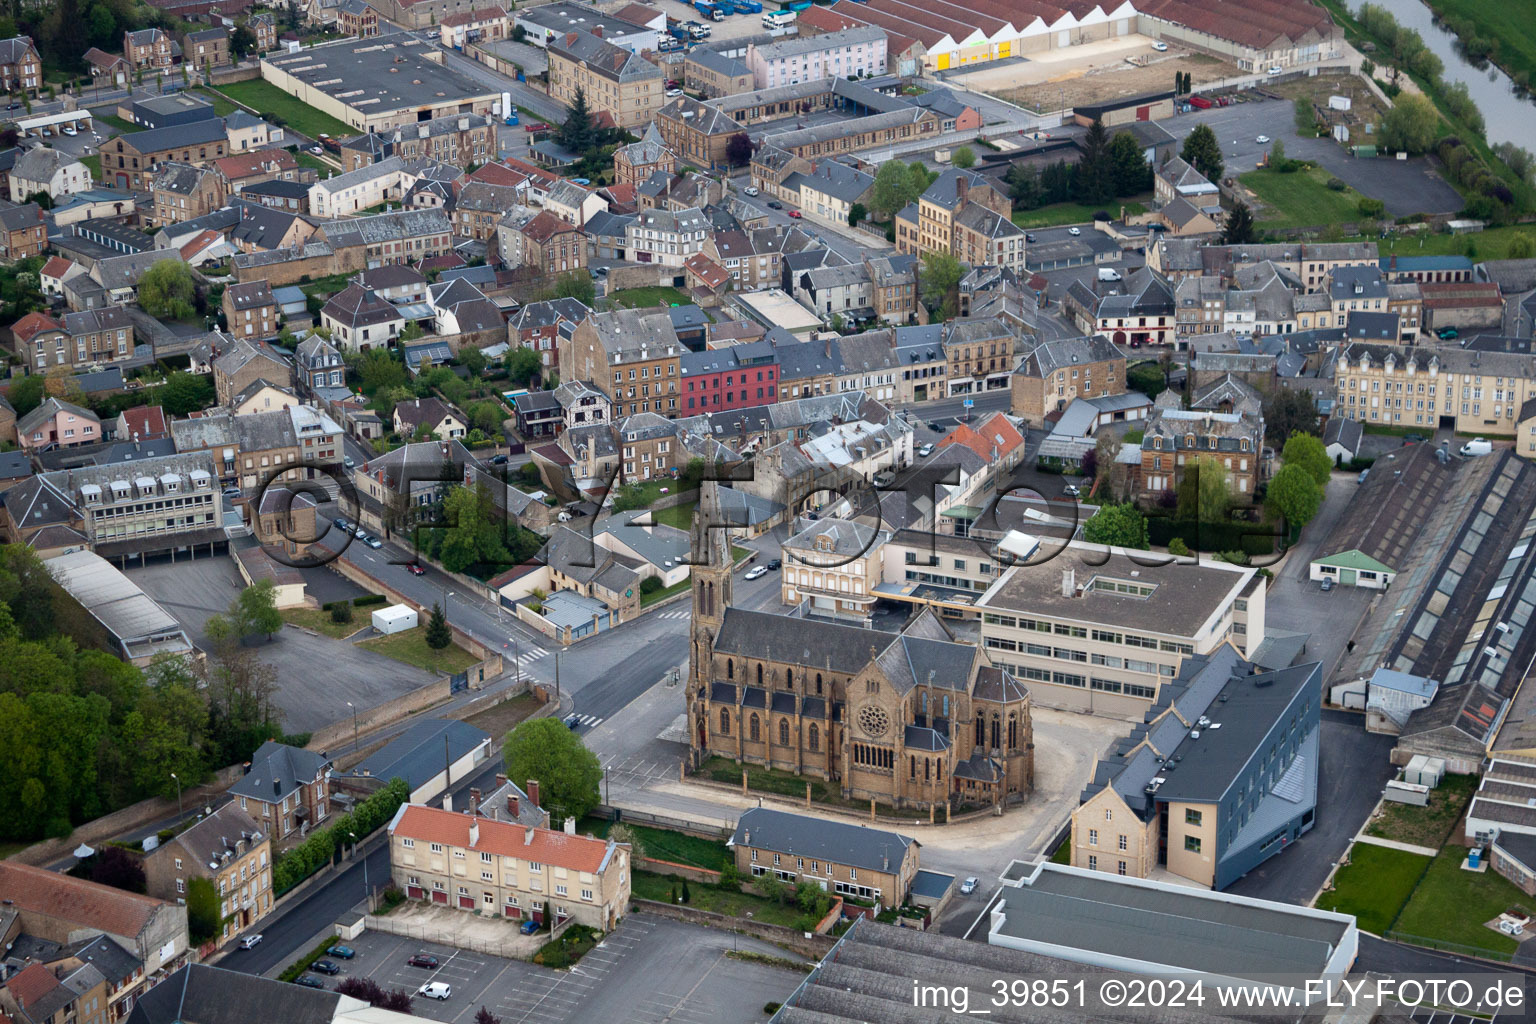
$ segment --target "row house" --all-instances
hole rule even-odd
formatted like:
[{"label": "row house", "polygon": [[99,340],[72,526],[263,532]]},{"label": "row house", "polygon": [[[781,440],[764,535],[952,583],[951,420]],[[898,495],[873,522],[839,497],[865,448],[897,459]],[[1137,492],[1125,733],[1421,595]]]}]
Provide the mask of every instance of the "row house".
[{"label": "row house", "polygon": [[290,362],[278,351],[264,341],[243,339],[230,334],[215,333],[211,335],[210,352],[212,356],[212,371],[217,398],[220,405],[229,406],[233,404],[237,396],[259,382],[285,387],[292,385],[293,369]]},{"label": "row house", "polygon": [[899,212],[896,218],[896,243],[898,252],[919,255],[930,252],[945,252],[973,265],[996,265],[1024,271],[1026,234],[1011,221],[1012,201],[981,175],[966,170],[948,169],[921,195],[916,205]]},{"label": "row house", "polygon": [[690,209],[678,212],[659,208],[640,211],[626,229],[626,240],[630,261],[642,263],[652,263],[668,267],[682,268],[689,258],[701,252],[710,233],[710,220],[702,210]]},{"label": "row house", "polygon": [[778,355],[772,344],[766,340],[716,349],[684,352],[680,358],[680,373],[682,377],[680,410],[687,415],[775,404],[778,399]]},{"label": "row house", "polygon": [[945,325],[942,342],[947,364],[947,384],[949,396],[967,395],[1008,388],[1014,362],[1015,335],[1002,320],[995,318],[957,319]]},{"label": "row house", "polygon": [[29,314],[13,325],[12,331],[18,355],[25,359],[33,373],[46,373],[62,367],[75,368],[126,360],[133,355],[135,344],[133,322],[123,306],[108,306],[100,308],[66,313],[59,317],[37,312]]},{"label": "row house", "polygon": [[43,212],[36,202],[18,204],[12,203],[0,204],[0,260],[9,262],[41,255],[47,244],[46,226]]},{"label": "row house", "polygon": [[273,852],[271,838],[252,817],[233,803],[227,803],[147,854],[142,861],[149,894],[185,902],[189,882],[197,877],[211,881],[219,894],[219,932],[216,942],[221,944],[268,916],[276,899],[272,883]]},{"label": "row house", "polygon": [[1147,266],[1172,282],[1192,276],[1207,276],[1229,281],[1238,270],[1268,262],[1279,271],[1297,279],[1306,292],[1326,291],[1334,270],[1347,267],[1379,267],[1379,254],[1376,242],[1307,243],[1248,243],[1237,245],[1210,245],[1205,239],[1161,237],[1149,247]]},{"label": "row house", "polygon": [[451,220],[442,209],[405,210],[349,219],[322,225],[316,233],[330,243],[344,265],[370,268],[392,264],[417,263],[453,252],[454,238]]},{"label": "row house", "polygon": [[497,236],[498,224],[504,216],[513,216],[528,209],[522,205],[525,191],[515,187],[498,185],[478,181],[467,183],[459,192],[451,215],[456,234],[481,241],[493,239]]},{"label": "row house", "polygon": [[150,191],[159,166],[173,160],[185,163],[206,163],[228,155],[228,140],[223,121],[218,118],[126,134],[111,139],[101,147],[101,182],[121,189]]},{"label": "row house", "polygon": [[1117,345],[1180,344],[1176,330],[1175,301],[1172,289],[1168,282],[1148,268],[1143,268],[1102,293],[1082,281],[1074,281],[1061,301],[1063,311],[1084,335],[1103,334]]},{"label": "row house", "polygon": [[547,209],[536,212],[528,211],[509,216],[498,225],[496,234],[505,267],[531,267],[549,275],[581,270],[587,265],[588,249],[586,236],[574,225]]},{"label": "row house", "polygon": [[[569,106],[578,92],[582,93],[593,113],[607,113],[620,129],[639,129],[651,123],[664,101],[665,73],[654,63],[589,31],[571,31],[547,45],[549,95],[556,100]],[[602,26],[594,26],[600,34]]]},{"label": "row house", "polygon": [[669,417],[678,416],[680,389],[680,358],[685,349],[678,340],[670,315],[664,310],[659,312],[630,309],[620,309],[592,314],[575,326],[569,337],[560,339],[560,374],[564,379],[589,381],[610,398],[615,417],[624,417],[651,411]]}]

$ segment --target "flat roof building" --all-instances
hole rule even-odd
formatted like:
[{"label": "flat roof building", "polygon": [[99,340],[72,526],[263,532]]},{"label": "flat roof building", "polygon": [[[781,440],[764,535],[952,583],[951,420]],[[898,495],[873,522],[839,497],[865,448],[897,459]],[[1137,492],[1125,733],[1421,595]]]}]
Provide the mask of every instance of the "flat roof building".
[{"label": "flat roof building", "polygon": [[144,668],[159,654],[190,655],[196,650],[189,636],[177,620],[119,570],[100,556],[88,550],[79,550],[47,559],[44,563],[54,578],[112,637],[120,659]]},{"label": "flat roof building", "polygon": [[294,97],[361,130],[391,128],[456,114],[492,114],[502,93],[441,64],[441,55],[427,42],[403,32],[374,37],[340,40],[290,53],[274,53],[261,59],[262,77]]}]

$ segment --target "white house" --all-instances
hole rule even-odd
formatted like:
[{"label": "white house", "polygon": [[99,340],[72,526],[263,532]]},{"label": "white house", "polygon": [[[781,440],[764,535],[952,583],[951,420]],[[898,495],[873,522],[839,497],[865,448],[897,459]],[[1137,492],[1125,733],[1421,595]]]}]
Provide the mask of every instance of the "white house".
[{"label": "white house", "polygon": [[389,157],[383,160],[346,173],[336,175],[311,185],[309,191],[310,213],[319,218],[330,218],[369,209],[401,194],[401,181],[406,175],[403,161],[398,157]]},{"label": "white house", "polygon": [[78,159],[48,147],[35,147],[25,151],[18,156],[9,176],[11,202],[23,202],[29,196],[41,192],[55,199],[62,196],[88,191],[94,184],[89,169]]}]

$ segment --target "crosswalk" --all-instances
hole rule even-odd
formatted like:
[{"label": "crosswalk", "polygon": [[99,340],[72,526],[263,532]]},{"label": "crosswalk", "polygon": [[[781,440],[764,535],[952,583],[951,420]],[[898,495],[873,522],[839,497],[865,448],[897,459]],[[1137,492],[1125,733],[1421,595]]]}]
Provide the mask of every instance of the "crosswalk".
[{"label": "crosswalk", "polygon": [[[537,661],[549,656],[551,652],[543,648],[519,641],[516,650],[516,656],[521,663],[525,664]],[[506,656],[510,657],[514,653],[512,642],[509,638],[504,648]]]},{"label": "crosswalk", "polygon": [[576,724],[584,727],[591,728],[595,727],[605,719],[601,716],[583,715],[575,715]]},{"label": "crosswalk", "polygon": [[691,617],[691,608],[687,607],[683,607],[658,613],[658,618],[665,620],[676,620],[687,619]]}]

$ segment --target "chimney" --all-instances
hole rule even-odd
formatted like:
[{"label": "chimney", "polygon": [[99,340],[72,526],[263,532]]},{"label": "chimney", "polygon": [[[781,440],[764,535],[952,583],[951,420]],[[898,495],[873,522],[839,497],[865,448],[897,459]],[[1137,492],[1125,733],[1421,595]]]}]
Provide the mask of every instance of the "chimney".
[{"label": "chimney", "polygon": [[498,789],[504,787],[508,781],[507,776],[503,773],[498,773],[496,776],[496,786]]},{"label": "chimney", "polygon": [[506,799],[507,810],[510,816],[515,820],[520,814],[520,801],[519,797],[515,791],[509,793]]},{"label": "chimney", "polygon": [[537,806],[541,806],[540,797],[540,783],[535,779],[529,779],[525,788],[525,791],[528,795],[531,802]]},{"label": "chimney", "polygon": [[480,814],[481,792],[478,788],[471,788],[469,792],[470,794],[470,805],[469,814],[474,815]]},{"label": "chimney", "polygon": [[281,787],[280,780],[273,778],[273,786],[274,796],[281,796]]},{"label": "chimney", "polygon": [[525,829],[525,845],[531,845],[534,839],[535,831],[534,827],[530,826]]},{"label": "chimney", "polygon": [[564,832],[568,835],[576,835],[576,818],[569,816],[564,819]]},{"label": "chimney", "polygon": [[1072,598],[1075,594],[1075,570],[1071,568],[1067,568],[1062,571],[1062,596],[1066,598]]},{"label": "chimney", "polygon": [[592,27],[590,31],[592,35],[599,38],[603,38],[602,26],[599,24]]},{"label": "chimney", "polygon": [[449,793],[445,793],[443,799],[443,809],[449,811],[453,810],[453,798],[451,792]]},{"label": "chimney", "polygon": [[956,191],[957,199],[962,203],[966,201],[968,197],[968,190],[969,184],[967,175],[963,173],[956,179]]},{"label": "chimney", "polygon": [[472,818],[469,830],[469,844],[472,849],[477,845],[479,837],[479,827],[478,820]]}]

